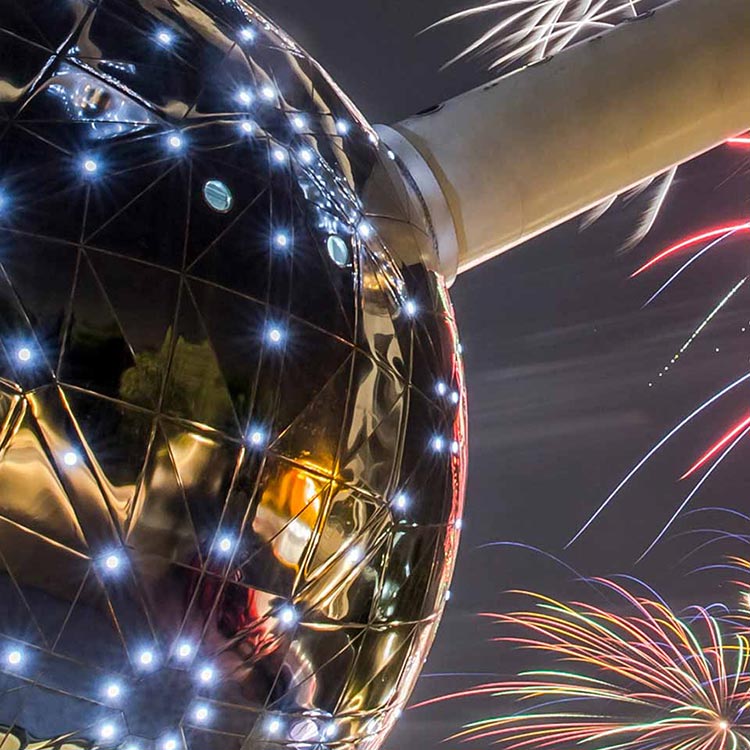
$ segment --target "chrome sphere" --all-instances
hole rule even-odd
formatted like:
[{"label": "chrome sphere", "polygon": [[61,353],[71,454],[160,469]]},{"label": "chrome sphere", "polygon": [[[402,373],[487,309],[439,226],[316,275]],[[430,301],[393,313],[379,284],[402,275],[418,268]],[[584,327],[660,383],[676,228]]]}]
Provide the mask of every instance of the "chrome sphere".
[{"label": "chrome sphere", "polygon": [[317,64],[280,30],[240,0],[0,0],[0,738],[1,748],[120,748],[124,750],[249,750],[257,748],[377,748],[398,716],[426,658],[442,610],[455,557],[464,486],[465,399],[455,326],[444,282],[429,266],[431,235],[417,196],[405,189],[400,164]]}]

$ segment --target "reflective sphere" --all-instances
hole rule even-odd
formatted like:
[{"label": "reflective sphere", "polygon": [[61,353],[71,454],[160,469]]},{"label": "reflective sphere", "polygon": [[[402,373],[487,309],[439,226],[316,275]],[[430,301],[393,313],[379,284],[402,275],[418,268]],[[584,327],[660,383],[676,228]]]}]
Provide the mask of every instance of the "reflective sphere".
[{"label": "reflective sphere", "polygon": [[455,326],[445,286],[429,265],[432,235],[419,205],[377,136],[321,69],[280,30],[239,0],[0,0],[0,738],[2,749],[116,747],[125,750],[248,750],[258,748],[378,748],[408,697],[436,631],[455,557],[464,486],[465,399]]}]

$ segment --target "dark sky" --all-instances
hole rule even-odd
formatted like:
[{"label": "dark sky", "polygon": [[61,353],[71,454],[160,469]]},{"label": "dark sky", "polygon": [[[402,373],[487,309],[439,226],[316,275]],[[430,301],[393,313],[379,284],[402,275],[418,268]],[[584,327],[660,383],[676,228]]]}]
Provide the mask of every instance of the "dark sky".
[{"label": "dark sky", "polygon": [[[748,236],[732,241],[681,279],[658,303],[643,311],[640,306],[666,277],[664,270],[638,281],[627,278],[639,263],[666,244],[697,229],[748,216],[750,212],[748,154],[725,148],[682,168],[662,219],[649,239],[630,254],[617,253],[637,218],[643,202],[618,207],[584,234],[574,222],[459,278],[452,291],[465,348],[470,410],[470,468],[465,527],[452,600],[414,697],[424,698],[481,681],[482,677],[455,673],[505,673],[512,667],[512,658],[487,640],[497,632],[477,619],[476,612],[503,609],[508,587],[538,589],[565,597],[571,586],[569,573],[540,555],[509,547],[481,548],[487,542],[516,541],[549,550],[588,575],[633,573],[655,585],[677,606],[730,596],[712,576],[686,574],[699,565],[718,561],[729,545],[713,545],[682,561],[704,536],[692,532],[707,525],[750,533],[718,512],[687,516],[676,526],[675,533],[639,566],[633,564],[688,490],[675,480],[711,442],[749,411],[750,387],[711,411],[661,456],[572,549],[563,553],[564,544],[646,449],[701,401],[750,368],[748,341],[740,331],[750,318],[750,282],[664,378],[655,377],[706,314],[750,269]],[[256,4],[282,25],[321,62],[373,122],[391,122],[488,80],[482,61],[461,63],[441,73],[438,67],[461,48],[484,23],[458,24],[417,37],[417,32],[441,16],[465,6],[464,0],[256,0]],[[489,715],[493,706],[463,701],[439,708],[407,712],[386,748],[429,750],[466,721]],[[692,506],[748,509],[747,449],[739,450],[723,465]]]}]

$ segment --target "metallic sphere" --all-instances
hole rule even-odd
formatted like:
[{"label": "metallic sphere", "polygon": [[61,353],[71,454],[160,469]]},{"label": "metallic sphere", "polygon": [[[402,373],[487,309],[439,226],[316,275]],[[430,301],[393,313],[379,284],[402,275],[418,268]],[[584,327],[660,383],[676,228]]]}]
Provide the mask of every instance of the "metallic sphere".
[{"label": "metallic sphere", "polygon": [[432,237],[418,198],[404,189],[399,164],[326,74],[284,33],[240,0],[0,0],[0,748],[113,748],[125,750],[249,750],[257,748],[378,748],[404,706],[435,635],[454,562],[463,497],[466,446],[463,377],[454,321],[444,282],[427,264]]}]

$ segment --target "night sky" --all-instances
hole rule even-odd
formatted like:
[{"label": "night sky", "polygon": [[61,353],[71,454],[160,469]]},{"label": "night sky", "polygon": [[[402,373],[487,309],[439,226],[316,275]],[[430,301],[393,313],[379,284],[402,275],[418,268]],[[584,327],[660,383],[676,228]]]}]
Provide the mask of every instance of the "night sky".
[{"label": "night sky", "polygon": [[[750,152],[725,147],[682,168],[664,214],[647,241],[630,253],[617,252],[637,221],[643,201],[621,204],[585,233],[576,221],[459,278],[452,290],[465,351],[470,411],[470,465],[465,526],[451,603],[415,694],[417,700],[478,683],[485,673],[504,675],[516,667],[516,657],[488,639],[499,633],[476,614],[505,608],[508,587],[539,590],[563,597],[582,593],[571,572],[541,554],[510,546],[482,547],[491,542],[518,542],[547,550],[586,575],[634,574],[654,585],[675,607],[727,599],[733,595],[720,574],[692,572],[744,547],[725,541],[699,548],[712,535],[699,530],[713,527],[750,535],[750,525],[719,511],[684,515],[667,538],[640,565],[634,563],[691,487],[677,479],[709,445],[749,412],[750,387],[746,387],[701,417],[642,474],[576,545],[564,552],[566,542],[646,450],[694,407],[750,368],[750,282],[698,338],[680,362],[661,378],[657,375],[710,310],[750,269],[748,235],[736,238],[689,270],[660,300],[644,310],[641,306],[677,265],[632,281],[628,277],[643,261],[672,241],[700,229],[746,218],[750,212]],[[258,0],[256,4],[284,27],[322,63],[372,122],[391,122],[489,80],[484,60],[466,61],[439,73],[441,64],[460,50],[487,21],[460,23],[417,36],[417,32],[447,13],[465,7],[460,0],[315,0]],[[461,701],[433,709],[408,711],[385,747],[431,749],[464,722],[490,715],[492,703]],[[717,506],[748,511],[748,447],[741,447],[726,460],[689,507],[696,509]]]}]

